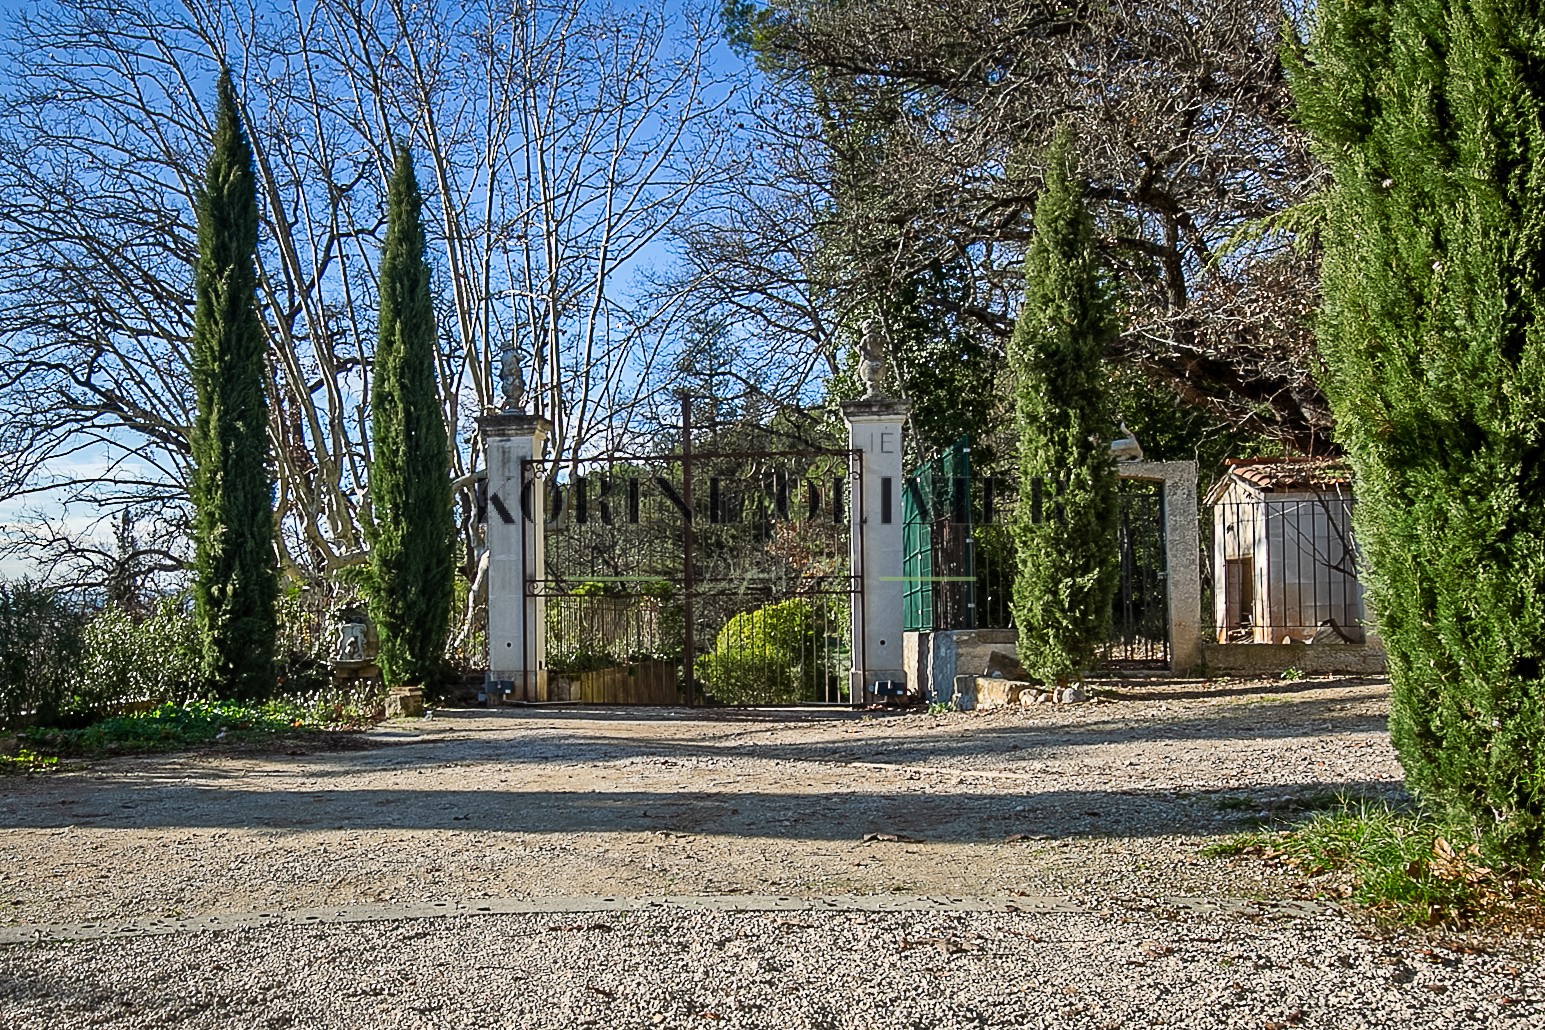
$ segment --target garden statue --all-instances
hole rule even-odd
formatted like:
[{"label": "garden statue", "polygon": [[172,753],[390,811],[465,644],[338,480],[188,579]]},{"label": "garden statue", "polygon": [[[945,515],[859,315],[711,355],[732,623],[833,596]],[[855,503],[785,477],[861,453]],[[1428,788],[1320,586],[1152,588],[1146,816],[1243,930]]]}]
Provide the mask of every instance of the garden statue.
[{"label": "garden statue", "polygon": [[366,662],[366,628],[364,611],[357,605],[345,605],[334,614],[338,620],[338,636],[333,662]]},{"label": "garden statue", "polygon": [[870,318],[864,325],[864,332],[859,345],[859,376],[865,387],[864,400],[870,400],[883,398],[882,387],[887,346],[887,341],[878,321]]},{"label": "garden statue", "polygon": [[1141,446],[1133,433],[1125,424],[1124,419],[1120,424],[1121,437],[1110,442],[1111,459],[1119,462],[1130,461],[1140,461],[1144,458]]},{"label": "garden statue", "polygon": [[519,370],[515,347],[512,342],[505,344],[500,353],[500,380],[502,396],[501,410],[507,413],[521,413],[525,386]]}]

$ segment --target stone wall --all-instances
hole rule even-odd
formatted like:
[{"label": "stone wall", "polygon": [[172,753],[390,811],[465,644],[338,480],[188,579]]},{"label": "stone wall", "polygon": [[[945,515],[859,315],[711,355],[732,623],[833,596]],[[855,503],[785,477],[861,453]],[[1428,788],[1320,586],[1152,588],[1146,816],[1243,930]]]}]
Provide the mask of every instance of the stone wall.
[{"label": "stone wall", "polygon": [[985,629],[929,632],[906,632],[903,638],[903,661],[909,683],[929,702],[948,703],[954,695],[956,675],[976,677],[982,675],[992,652],[999,651],[1014,655],[1017,637],[1015,630]]},{"label": "stone wall", "polygon": [[1230,673],[1254,675],[1280,675],[1284,670],[1295,669],[1307,675],[1340,674],[1378,675],[1386,672],[1386,658],[1381,646],[1338,644],[1265,644],[1243,643],[1221,644],[1203,642],[1201,649],[1202,667],[1209,673]]}]

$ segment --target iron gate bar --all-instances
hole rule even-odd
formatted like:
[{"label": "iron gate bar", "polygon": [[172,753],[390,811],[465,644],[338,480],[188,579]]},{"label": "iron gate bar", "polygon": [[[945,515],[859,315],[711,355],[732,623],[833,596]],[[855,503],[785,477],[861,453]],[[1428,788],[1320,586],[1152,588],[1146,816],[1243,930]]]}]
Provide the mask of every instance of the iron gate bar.
[{"label": "iron gate bar", "polygon": [[[859,704],[863,694],[853,692],[849,668],[863,668],[863,641],[854,637],[845,611],[862,613],[862,529],[850,516],[863,501],[862,452],[850,447],[702,450],[694,446],[693,397],[682,393],[682,443],[676,452],[598,454],[565,462],[530,460],[529,484],[555,496],[538,530],[549,538],[548,559],[572,552],[579,565],[564,560],[527,581],[526,596],[577,597],[575,588],[583,584],[674,583],[680,622],[680,682],[683,701],[695,705],[710,701],[695,647],[705,634],[697,632],[696,619],[740,618],[772,603],[808,597],[824,621],[815,646],[817,678],[813,687],[817,703]],[[760,547],[785,525],[799,537],[814,532],[818,568],[847,568],[845,573],[803,571],[812,567]],[[609,481],[626,482],[631,503],[626,521],[614,522],[591,504],[598,481],[602,497],[612,496]],[[727,488],[700,527],[696,502],[703,496],[713,498],[722,477],[713,475],[705,493],[696,489],[695,476],[717,472],[716,461],[752,466],[726,471]],[[644,525],[656,528],[633,544],[625,527],[638,525],[637,492],[646,481],[656,487]],[[806,482],[809,497],[798,497],[798,512],[782,500]],[[829,524],[814,506],[822,493],[832,508]],[[621,594],[577,595],[599,603],[602,596],[643,597],[623,589]],[[659,570],[658,574],[626,574],[634,566]],[[681,547],[673,561],[668,542],[675,535]],[[682,519],[679,535],[669,531],[671,518]],[[747,544],[753,561],[736,558]],[[835,607],[817,599],[849,599]],[[620,537],[609,535],[613,525],[624,532]],[[776,569],[758,568],[770,560]]]},{"label": "iron gate bar", "polygon": [[[528,581],[530,588],[526,596],[560,597],[569,595],[564,591],[553,592],[540,588],[557,586],[567,583],[619,583],[634,582],[657,583],[669,578],[664,576],[644,577],[615,577],[583,576],[568,580],[548,578]],[[695,579],[696,595],[701,596],[720,596],[725,593],[740,592],[714,588],[720,584],[773,583],[788,582],[788,580],[771,576],[748,576],[737,578]],[[829,589],[814,589],[806,592],[816,596],[852,594],[859,589],[861,583],[852,577],[840,577],[852,581],[848,586],[837,585]],[[798,581],[802,587],[816,583],[813,579]],[[902,577],[886,577],[891,581],[897,581]]]},{"label": "iron gate bar", "polygon": [[[796,450],[709,451],[691,450],[693,460],[784,457],[800,458],[811,457],[838,457],[858,453],[851,448],[813,448]],[[577,459],[579,461],[636,462],[680,462],[684,456],[682,451],[647,454],[619,452],[615,453],[610,452]]]}]

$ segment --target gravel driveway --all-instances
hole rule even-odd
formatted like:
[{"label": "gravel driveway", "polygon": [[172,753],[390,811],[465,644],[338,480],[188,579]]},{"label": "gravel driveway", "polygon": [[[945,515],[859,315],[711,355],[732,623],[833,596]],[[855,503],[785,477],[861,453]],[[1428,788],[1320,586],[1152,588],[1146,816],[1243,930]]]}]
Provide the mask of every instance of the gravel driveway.
[{"label": "gravel driveway", "polygon": [[385,727],[345,748],[289,754],[203,754],[118,760],[68,774],[0,782],[0,943],[0,968],[0,1027],[928,1026],[1535,1027],[1545,1019],[1540,958],[1528,944],[1380,938],[1334,906],[1293,904],[1302,888],[1259,864],[1200,858],[1200,846],[1264,816],[1293,814],[1335,795],[1399,794],[1399,772],[1384,729],[1388,685],[1375,679],[1298,681],[1108,681],[1099,703],[946,715],[536,708],[457,712]]}]

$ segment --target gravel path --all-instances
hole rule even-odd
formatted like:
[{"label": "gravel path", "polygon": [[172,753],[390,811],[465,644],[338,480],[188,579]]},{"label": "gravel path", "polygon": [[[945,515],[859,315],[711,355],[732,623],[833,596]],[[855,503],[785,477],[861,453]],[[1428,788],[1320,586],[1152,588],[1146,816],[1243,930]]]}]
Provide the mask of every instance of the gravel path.
[{"label": "gravel path", "polygon": [[[1170,910],[1145,898],[1286,899],[1303,889],[1257,862],[1202,859],[1198,847],[1266,816],[1293,814],[1336,794],[1399,794],[1399,773],[1384,730],[1388,686],[1379,680],[1110,681],[1101,703],[984,713],[864,717],[855,714],[528,709],[448,713],[375,731],[356,749],[268,755],[203,754],[116,761],[61,775],[0,782],[0,929],[211,915],[236,925],[256,912],[379,906],[381,920],[0,946],[0,1026],[816,1026],[1540,1026],[1540,960],[1523,944],[1479,954],[1376,940],[1335,909],[1300,916]],[[414,907],[589,896],[906,895],[1066,899],[1033,912],[707,912],[660,905],[628,911],[405,918]]]},{"label": "gravel path", "polygon": [[1507,1030],[1539,1027],[1541,970],[1507,955],[1467,954],[1439,947],[1405,948],[1364,940],[1343,916],[1255,923],[1154,917],[1120,911],[1094,916],[628,913],[604,917],[510,917],[230,933],[39,947],[0,953],[0,969],[20,978],[0,989],[0,1024],[15,1027],[246,1027],[515,1028],[636,1027],[858,1028],[1073,1027],[1426,1028],[1468,1026]]}]

